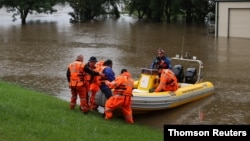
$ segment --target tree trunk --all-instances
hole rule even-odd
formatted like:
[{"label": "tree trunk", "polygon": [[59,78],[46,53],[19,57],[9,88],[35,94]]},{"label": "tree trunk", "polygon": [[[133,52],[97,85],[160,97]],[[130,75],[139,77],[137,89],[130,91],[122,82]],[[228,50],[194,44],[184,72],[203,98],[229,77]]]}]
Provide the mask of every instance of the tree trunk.
[{"label": "tree trunk", "polygon": [[25,25],[26,23],[26,18],[28,14],[29,9],[24,9],[26,10],[20,10],[21,15],[21,19],[22,25]]},{"label": "tree trunk", "polygon": [[26,18],[21,18],[22,25],[25,25],[26,23]]},{"label": "tree trunk", "polygon": [[171,4],[171,0],[166,0],[165,3],[165,12],[167,24],[168,23],[172,22],[171,21],[171,6],[170,8]]}]

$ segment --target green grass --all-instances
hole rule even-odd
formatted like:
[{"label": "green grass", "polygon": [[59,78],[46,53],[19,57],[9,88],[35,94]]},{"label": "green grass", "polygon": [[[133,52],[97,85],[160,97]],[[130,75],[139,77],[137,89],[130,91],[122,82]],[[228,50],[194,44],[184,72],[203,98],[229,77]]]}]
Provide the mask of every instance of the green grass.
[{"label": "green grass", "polygon": [[68,102],[45,93],[38,92],[21,87],[17,85],[1,81],[0,82],[0,141],[86,141],[157,141],[163,141],[163,133],[145,126],[141,126],[136,124],[128,124],[122,119],[113,119],[107,122],[98,112],[91,112],[86,115],[82,113],[78,109],[70,111]]}]

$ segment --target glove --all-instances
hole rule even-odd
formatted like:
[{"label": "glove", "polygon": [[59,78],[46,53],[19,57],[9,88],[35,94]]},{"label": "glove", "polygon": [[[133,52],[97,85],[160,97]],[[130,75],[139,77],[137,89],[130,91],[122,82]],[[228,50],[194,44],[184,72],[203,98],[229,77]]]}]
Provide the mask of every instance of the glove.
[{"label": "glove", "polygon": [[153,93],[155,90],[155,88],[151,88],[150,90],[149,88],[149,93]]}]

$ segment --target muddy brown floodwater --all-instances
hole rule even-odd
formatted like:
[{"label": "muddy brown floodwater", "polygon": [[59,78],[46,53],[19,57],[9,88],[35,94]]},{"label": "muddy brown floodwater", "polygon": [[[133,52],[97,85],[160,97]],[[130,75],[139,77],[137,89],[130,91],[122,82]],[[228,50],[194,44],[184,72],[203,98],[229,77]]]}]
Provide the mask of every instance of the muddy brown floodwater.
[{"label": "muddy brown floodwater", "polygon": [[141,22],[127,15],[122,15],[120,19],[114,20],[110,19],[78,24],[70,24],[68,12],[72,10],[68,7],[62,7],[58,6],[58,13],[51,15],[29,15],[27,21],[27,25],[23,26],[20,24],[20,20],[12,23],[11,14],[5,12],[2,8],[0,11],[1,18],[0,29],[0,79],[21,85],[38,91],[45,92],[68,101],[70,94],[67,84],[65,75],[67,66],[79,54],[83,54],[86,61],[91,56],[96,56],[98,60],[105,59],[112,59],[114,63],[113,68],[117,75],[123,67],[129,69],[136,80],[139,76],[140,68],[149,66],[159,47],[164,48],[168,56],[172,57],[183,52],[188,52],[191,56],[195,55],[204,62],[203,79],[212,82],[215,86],[215,94],[210,97],[172,109],[155,112],[153,114],[139,115],[135,115],[135,122],[139,124],[148,126],[157,129],[163,129],[163,124],[250,124],[250,75],[249,71],[250,53],[249,49],[250,45],[250,39],[244,38],[225,38],[221,37],[217,38],[207,33],[206,26],[195,25],[191,26],[180,24],[173,24]]}]

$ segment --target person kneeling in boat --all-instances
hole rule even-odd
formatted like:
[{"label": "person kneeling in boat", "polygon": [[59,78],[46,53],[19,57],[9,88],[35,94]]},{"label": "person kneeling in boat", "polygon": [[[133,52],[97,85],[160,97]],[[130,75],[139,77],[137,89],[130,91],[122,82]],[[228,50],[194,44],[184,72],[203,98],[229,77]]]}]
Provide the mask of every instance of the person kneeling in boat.
[{"label": "person kneeling in boat", "polygon": [[131,106],[131,102],[132,92],[134,81],[131,76],[131,75],[126,69],[122,69],[121,72],[121,74],[114,80],[112,82],[106,81],[105,82],[109,87],[110,88],[114,89],[113,94],[106,102],[105,105],[105,119],[108,120],[112,118],[113,114],[112,112],[117,108],[121,108],[121,109],[126,121],[127,122],[132,124],[133,122],[132,111]]},{"label": "person kneeling in boat", "polygon": [[149,92],[156,92],[169,91],[173,91],[177,90],[179,86],[178,87],[178,82],[176,77],[172,70],[168,69],[159,69],[160,78],[160,82],[156,89],[153,89],[155,88],[149,90]]}]

